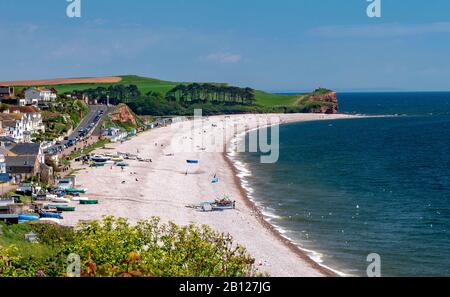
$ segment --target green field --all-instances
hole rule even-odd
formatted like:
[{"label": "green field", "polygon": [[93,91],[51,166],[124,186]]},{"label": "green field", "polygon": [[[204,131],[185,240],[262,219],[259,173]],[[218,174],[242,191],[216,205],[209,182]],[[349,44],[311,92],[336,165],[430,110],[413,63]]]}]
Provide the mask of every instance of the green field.
[{"label": "green field", "polygon": [[[60,93],[70,92],[76,90],[81,90],[100,87],[98,86],[106,87],[113,85],[136,85],[143,95],[151,91],[155,92],[159,92],[164,94],[176,86],[180,84],[180,82],[173,82],[131,75],[127,75],[122,77],[122,81],[115,83],[103,83],[81,84],[70,84],[46,86],[47,87],[53,87]],[[299,95],[291,95],[273,94],[257,90],[256,93],[256,103],[263,106],[294,106],[298,101]]]}]

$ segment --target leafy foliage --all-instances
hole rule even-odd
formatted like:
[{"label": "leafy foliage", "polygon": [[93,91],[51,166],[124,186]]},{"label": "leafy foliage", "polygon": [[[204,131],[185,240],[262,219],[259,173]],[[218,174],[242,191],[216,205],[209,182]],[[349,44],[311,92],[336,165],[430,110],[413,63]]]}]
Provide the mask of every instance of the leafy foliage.
[{"label": "leafy foliage", "polygon": [[239,276],[253,276],[257,275],[253,266],[254,260],[247,252],[245,248],[234,243],[231,236],[216,232],[206,226],[179,226],[173,223],[161,224],[158,218],[154,218],[132,225],[122,218],[106,217],[101,221],[82,222],[74,229],[50,225],[30,224],[26,226],[38,234],[39,242],[35,247],[46,246],[52,253],[49,257],[24,256],[15,244],[4,247],[0,243],[0,276],[65,276],[66,260],[68,255],[74,253],[79,255],[81,260],[81,276],[101,277],[162,276],[176,277],[181,276],[213,277],[218,276],[232,277]]},{"label": "leafy foliage", "polygon": [[33,135],[36,141],[49,140],[53,140],[68,132],[72,128],[78,126],[82,119],[89,111],[89,107],[83,102],[79,100],[58,100],[50,105],[49,110],[42,112],[43,122],[46,128],[46,133]]}]

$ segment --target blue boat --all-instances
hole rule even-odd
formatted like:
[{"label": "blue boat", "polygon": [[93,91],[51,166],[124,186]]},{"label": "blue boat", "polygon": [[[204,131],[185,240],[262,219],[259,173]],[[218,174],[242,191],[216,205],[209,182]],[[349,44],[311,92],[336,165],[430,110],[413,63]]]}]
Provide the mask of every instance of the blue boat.
[{"label": "blue boat", "polygon": [[19,218],[19,222],[22,221],[26,222],[27,221],[35,221],[39,220],[39,217],[34,215],[20,214],[18,220]]},{"label": "blue boat", "polygon": [[63,216],[61,214],[55,213],[45,212],[41,212],[40,215],[41,218],[50,218],[59,219],[63,219]]},{"label": "blue boat", "polygon": [[199,161],[197,160],[187,160],[186,162],[189,164],[199,164]]},{"label": "blue boat", "polygon": [[48,204],[47,206],[50,208],[55,208],[59,206],[66,207],[70,206],[67,204]]}]

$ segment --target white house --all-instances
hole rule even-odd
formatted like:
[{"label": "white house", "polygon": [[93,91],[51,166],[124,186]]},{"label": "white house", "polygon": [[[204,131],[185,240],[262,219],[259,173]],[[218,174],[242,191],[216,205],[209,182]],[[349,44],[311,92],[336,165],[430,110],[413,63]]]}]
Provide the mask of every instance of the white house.
[{"label": "white house", "polygon": [[23,115],[24,119],[24,123],[25,131],[31,132],[31,134],[39,132],[45,132],[45,125],[44,125],[41,113],[39,109],[33,106],[11,106],[7,111],[11,114],[18,114]]},{"label": "white house", "polygon": [[57,97],[56,93],[49,89],[43,88],[29,88],[24,91],[24,95],[25,99],[20,101],[20,104],[23,105],[23,103],[28,104],[36,105],[40,102],[45,102],[54,101]]},{"label": "white house", "polygon": [[10,137],[17,143],[22,142],[26,142],[27,140],[25,136],[25,124],[21,115],[15,115],[4,113],[0,113],[0,120],[2,131],[2,136]]},{"label": "white house", "polygon": [[41,132],[45,132],[45,127],[42,122],[42,118],[39,112],[22,113],[18,112],[12,113],[0,113],[0,127],[2,132],[0,136],[10,137],[17,143],[27,143],[31,142],[32,136],[34,133]]}]

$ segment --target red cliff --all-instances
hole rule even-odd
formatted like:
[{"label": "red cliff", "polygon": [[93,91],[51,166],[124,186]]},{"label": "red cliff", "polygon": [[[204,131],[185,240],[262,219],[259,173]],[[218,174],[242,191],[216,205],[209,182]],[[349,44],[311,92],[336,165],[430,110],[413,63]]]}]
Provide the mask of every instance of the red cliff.
[{"label": "red cliff", "polygon": [[111,113],[111,119],[116,122],[127,123],[129,123],[135,126],[137,126],[138,125],[137,120],[135,116],[131,111],[127,105],[119,105],[113,113]]},{"label": "red cliff", "polygon": [[332,91],[324,94],[312,94],[309,98],[310,100],[317,101],[321,103],[321,106],[314,110],[315,114],[316,113],[335,114],[338,113],[338,104],[337,93]]}]

